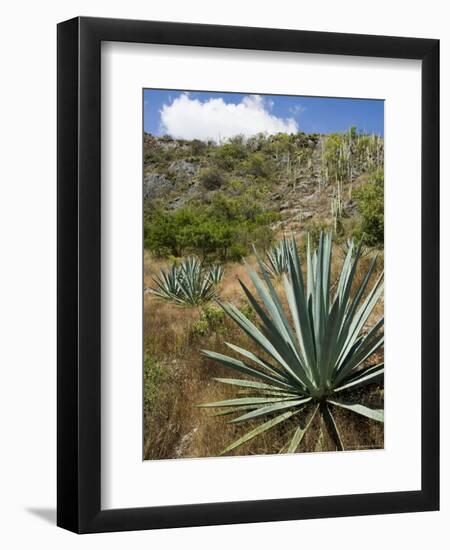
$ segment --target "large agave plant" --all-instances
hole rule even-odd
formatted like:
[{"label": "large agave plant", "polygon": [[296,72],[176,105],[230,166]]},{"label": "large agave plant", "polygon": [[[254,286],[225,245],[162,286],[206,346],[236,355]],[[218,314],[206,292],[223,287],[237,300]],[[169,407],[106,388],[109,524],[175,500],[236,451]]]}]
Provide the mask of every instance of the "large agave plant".
[{"label": "large agave plant", "polygon": [[258,259],[263,278],[249,268],[249,276],[256,290],[256,295],[240,280],[241,287],[260,321],[255,325],[232,304],[221,304],[225,311],[258,347],[260,354],[230,343],[226,344],[237,356],[233,356],[204,350],[203,355],[245,376],[245,378],[219,378],[219,382],[238,387],[245,392],[243,396],[200,406],[221,408],[220,414],[234,413],[238,415],[229,422],[240,424],[248,421],[263,420],[262,424],[248,432],[225,449],[226,453],[288,419],[298,419],[297,425],[281,452],[295,452],[316,415],[322,415],[339,450],[345,449],[333,412],[336,406],[383,423],[383,410],[370,408],[357,401],[349,400],[349,396],[361,393],[349,391],[380,380],[384,372],[384,363],[368,366],[367,361],[384,343],[383,316],[369,330],[365,327],[383,291],[383,274],[369,287],[375,268],[375,257],[360,283],[353,289],[360,252],[360,247],[354,252],[354,244],[350,245],[333,292],[331,288],[332,234],[321,234],[317,251],[311,252],[309,241],[307,246],[306,285],[302,274],[299,254],[294,239],[290,242],[288,275],[282,276],[290,315],[284,309],[281,299],[260,259]]},{"label": "large agave plant", "polygon": [[191,256],[181,262],[178,266],[174,264],[168,271],[161,270],[159,276],[153,276],[155,287],[149,289],[149,292],[163,299],[173,301],[181,305],[198,305],[216,298],[217,294],[214,281],[209,270],[204,269],[199,259],[193,256]]},{"label": "large agave plant", "polygon": [[266,258],[263,264],[264,269],[270,276],[275,278],[289,272],[289,255],[293,240],[293,237],[289,240],[284,236],[281,241],[269,249],[266,253]]}]

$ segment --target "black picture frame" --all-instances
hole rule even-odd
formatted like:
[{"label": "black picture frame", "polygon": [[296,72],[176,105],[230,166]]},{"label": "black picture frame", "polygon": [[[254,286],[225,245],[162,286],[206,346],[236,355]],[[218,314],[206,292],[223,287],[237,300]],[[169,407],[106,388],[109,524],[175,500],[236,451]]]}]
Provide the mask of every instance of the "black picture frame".
[{"label": "black picture frame", "polygon": [[[195,24],[78,17],[58,24],[58,128],[58,300],[57,453],[57,525],[77,533],[85,533],[314,518],[438,510],[439,504],[439,40]],[[100,342],[101,333],[100,186],[101,151],[100,146],[101,108],[100,75],[101,71],[100,50],[102,41],[128,42],[375,57],[422,60],[422,256],[421,335],[422,343],[421,410],[421,491],[415,491],[314,497],[101,510],[101,431],[100,398],[101,393]]]}]

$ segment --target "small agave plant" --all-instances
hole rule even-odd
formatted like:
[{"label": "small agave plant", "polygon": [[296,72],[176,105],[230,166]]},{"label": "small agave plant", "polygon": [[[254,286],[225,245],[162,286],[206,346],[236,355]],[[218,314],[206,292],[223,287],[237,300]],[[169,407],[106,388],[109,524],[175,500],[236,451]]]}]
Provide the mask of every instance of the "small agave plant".
[{"label": "small agave plant", "polygon": [[282,240],[266,252],[266,259],[263,263],[263,268],[271,277],[275,278],[281,276],[289,271],[289,257],[293,239],[288,239],[284,236]]},{"label": "small agave plant", "polygon": [[180,265],[174,265],[167,271],[161,270],[159,276],[153,276],[155,287],[149,289],[149,292],[160,298],[171,301],[181,305],[198,305],[217,298],[218,294],[214,284],[216,284],[211,275],[211,267],[209,270],[205,269],[199,259],[195,256],[191,256],[182,261]]},{"label": "small agave plant", "polygon": [[215,285],[220,284],[223,278],[224,274],[224,270],[223,266],[215,264],[208,269],[210,279]]},{"label": "small agave plant", "polygon": [[312,252],[308,241],[305,286],[299,255],[294,238],[290,241],[288,274],[282,277],[290,315],[285,311],[281,299],[259,257],[262,278],[252,269],[247,270],[256,291],[254,295],[241,280],[243,290],[259,321],[256,325],[231,304],[221,304],[225,311],[257,346],[261,353],[255,353],[231,343],[226,344],[237,356],[203,350],[205,356],[245,376],[245,378],[217,378],[219,382],[240,388],[246,396],[200,405],[222,409],[218,414],[238,414],[229,422],[237,424],[260,420],[264,422],[228,446],[222,454],[230,451],[288,419],[298,418],[297,426],[280,452],[295,453],[316,415],[322,415],[339,451],[345,448],[333,412],[336,406],[379,422],[384,422],[383,410],[370,408],[357,401],[349,399],[350,391],[381,380],[384,374],[384,363],[367,366],[367,361],[384,344],[383,316],[369,330],[365,327],[383,291],[383,274],[370,286],[376,263],[375,257],[360,284],[353,288],[361,247],[354,251],[354,244],[350,245],[334,290],[331,289],[332,234],[321,234],[317,251]]}]

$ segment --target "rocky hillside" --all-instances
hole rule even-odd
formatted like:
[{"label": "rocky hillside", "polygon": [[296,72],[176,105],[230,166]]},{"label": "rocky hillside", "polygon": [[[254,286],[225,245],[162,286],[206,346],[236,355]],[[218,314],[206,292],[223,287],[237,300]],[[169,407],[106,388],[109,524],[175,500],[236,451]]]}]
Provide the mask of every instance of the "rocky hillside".
[{"label": "rocky hillside", "polygon": [[144,134],[144,204],[147,212],[156,209],[171,213],[189,205],[207,206],[218,196],[259,205],[261,211],[272,213],[270,228],[275,234],[291,230],[301,232],[320,226],[340,226],[345,234],[357,226],[359,217],[355,191],[366,184],[375,173],[382,174],[383,166],[383,140],[377,135],[359,135],[353,129],[341,134],[322,135],[301,133],[293,135],[281,134],[267,136],[259,135],[247,140],[238,137],[221,144],[196,140],[188,141]]}]

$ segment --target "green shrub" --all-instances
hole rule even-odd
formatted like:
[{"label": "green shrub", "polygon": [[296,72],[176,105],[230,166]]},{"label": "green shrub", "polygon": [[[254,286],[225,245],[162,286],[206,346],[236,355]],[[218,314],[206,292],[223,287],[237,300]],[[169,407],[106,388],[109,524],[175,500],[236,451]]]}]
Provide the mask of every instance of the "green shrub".
[{"label": "green shrub", "polygon": [[244,244],[236,242],[236,243],[231,244],[228,250],[228,257],[229,261],[234,262],[238,262],[247,255],[249,251],[247,246]]},{"label": "green shrub", "polygon": [[369,183],[374,184],[381,186],[384,186],[384,168],[380,168],[375,170],[369,175]]},{"label": "green shrub", "polygon": [[177,257],[181,255],[180,242],[177,220],[174,216],[159,209],[146,215],[144,222],[144,244],[145,248],[150,249],[158,257],[166,257],[170,255]]},{"label": "green shrub", "polygon": [[225,317],[225,313],[223,309],[216,305],[210,304],[206,304],[202,309],[202,314],[201,312],[202,317],[206,319],[210,327],[215,327],[223,321]]},{"label": "green shrub", "polygon": [[226,315],[224,311],[221,307],[210,304],[206,304],[201,308],[200,317],[192,326],[191,333],[194,338],[202,337],[209,333],[210,330],[220,331],[220,329],[223,324]]},{"label": "green shrub", "polygon": [[208,334],[209,330],[209,325],[206,319],[205,319],[201,317],[201,318],[194,322],[192,325],[190,334],[191,334],[192,339],[196,340]]},{"label": "green shrub", "polygon": [[354,194],[355,200],[359,211],[361,215],[361,232],[364,233],[364,241],[369,246],[383,246],[384,240],[384,180],[382,172],[376,171],[372,176],[368,183],[356,190]]},{"label": "green shrub", "polygon": [[247,152],[245,144],[241,136],[237,136],[229,141],[216,147],[214,155],[214,159],[217,166],[227,171],[233,170],[239,162],[246,158]]},{"label": "green shrub", "polygon": [[226,183],[226,179],[223,174],[221,170],[213,167],[209,167],[201,170],[199,176],[199,180],[202,185],[208,190],[212,190],[219,189]]},{"label": "green shrub", "polygon": [[253,176],[257,178],[267,178],[271,176],[273,172],[273,168],[269,158],[261,152],[256,152],[249,156],[247,160],[242,163],[241,168],[242,173],[248,175]]},{"label": "green shrub", "polygon": [[164,404],[164,396],[160,386],[166,378],[167,374],[162,363],[155,356],[145,353],[144,356],[144,407],[145,411],[154,414],[158,411],[159,407]]},{"label": "green shrub", "polygon": [[160,257],[174,256],[179,257],[189,254],[197,254],[205,261],[219,260],[224,261],[238,261],[250,252],[253,244],[260,248],[265,248],[272,243],[273,233],[269,226],[280,217],[274,211],[265,211],[264,207],[250,193],[231,198],[217,191],[210,204],[190,204],[173,211],[166,211],[157,210],[146,214],[144,226],[144,246]]}]

